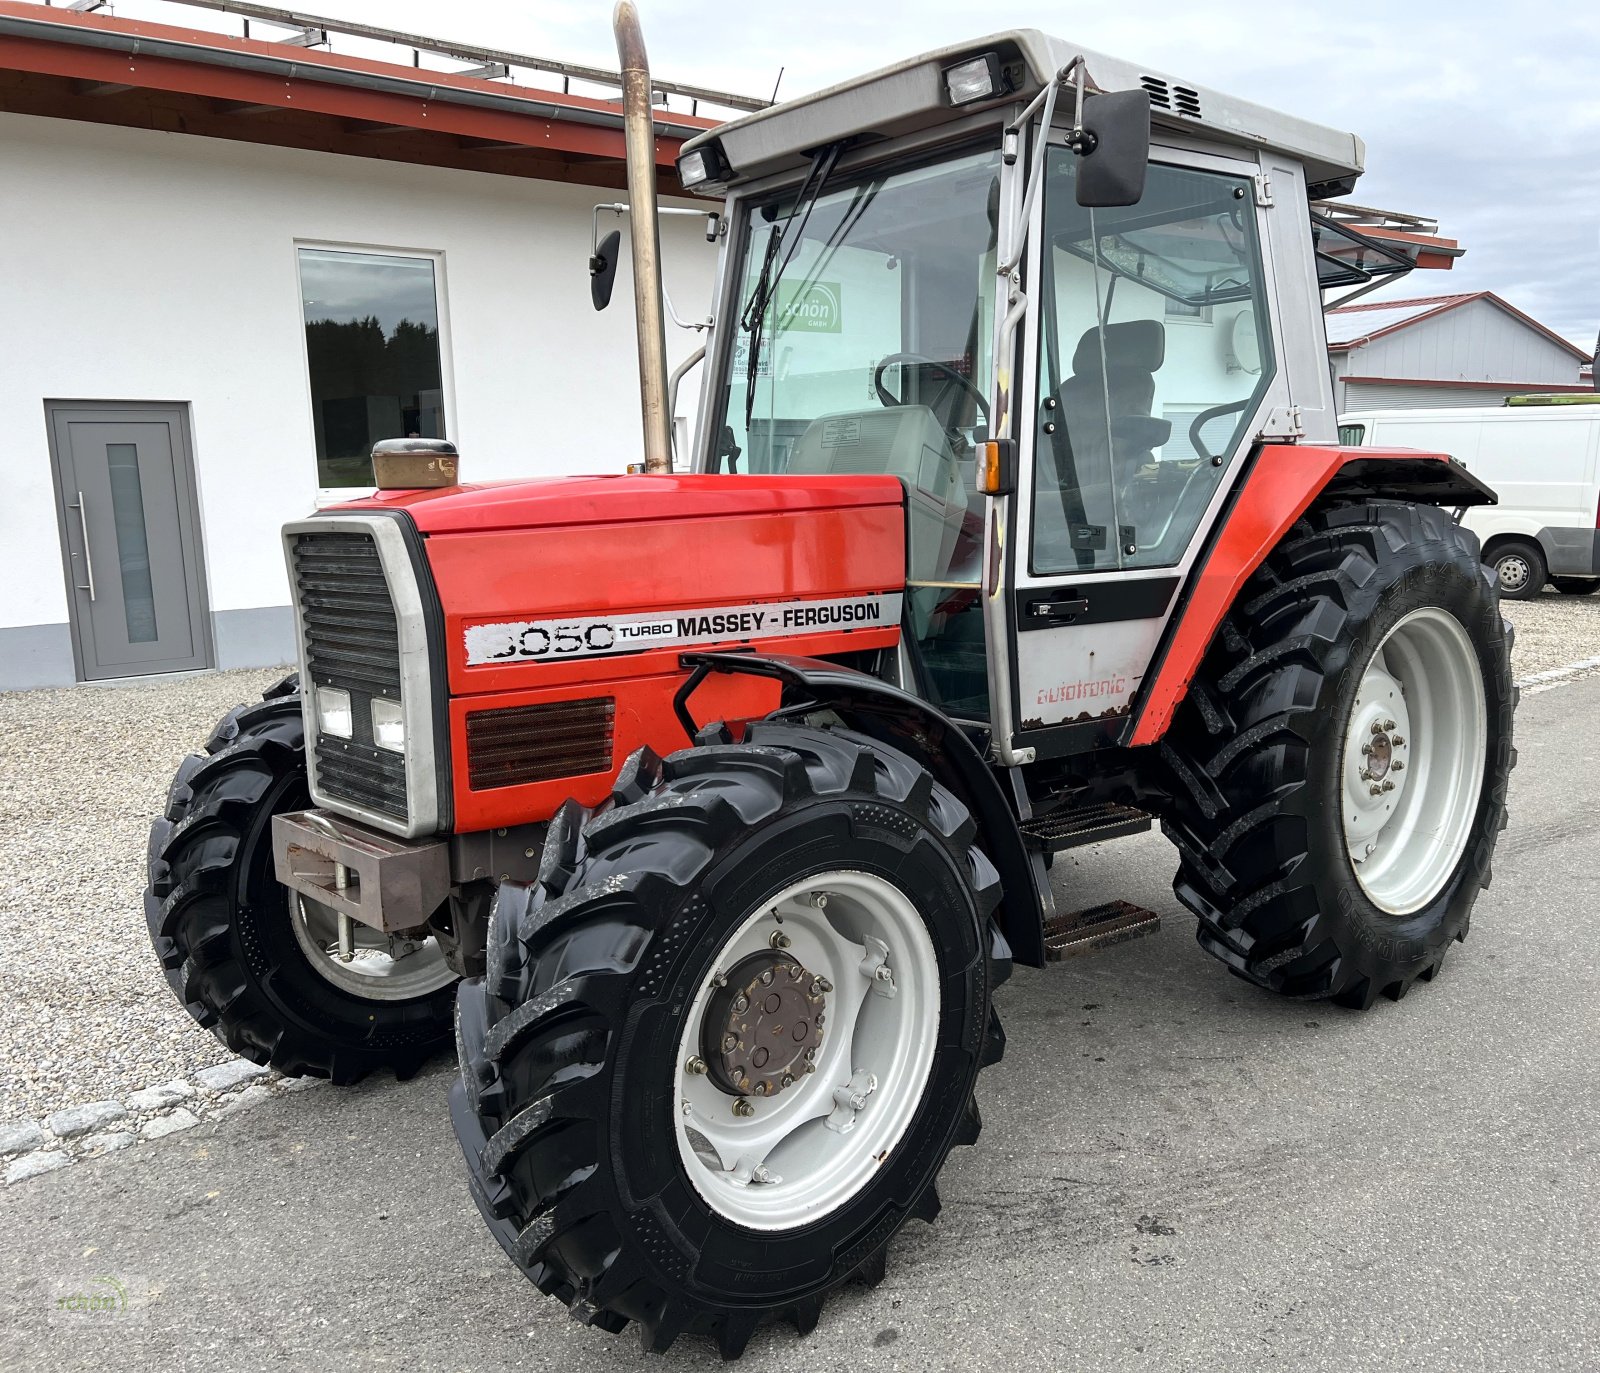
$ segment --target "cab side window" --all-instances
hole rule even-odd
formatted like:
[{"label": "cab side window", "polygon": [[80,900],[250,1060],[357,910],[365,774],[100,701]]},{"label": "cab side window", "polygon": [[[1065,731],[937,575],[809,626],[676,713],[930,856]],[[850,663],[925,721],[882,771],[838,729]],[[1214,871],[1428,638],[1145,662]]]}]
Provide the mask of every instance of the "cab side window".
[{"label": "cab side window", "polygon": [[1151,165],[1144,196],[1135,207],[1090,210],[1075,204],[1076,159],[1063,149],[1050,151],[1046,187],[1040,390],[1033,501],[1033,571],[1041,574],[1170,566],[1181,559],[1274,374],[1254,198],[1244,177],[1158,165]]}]

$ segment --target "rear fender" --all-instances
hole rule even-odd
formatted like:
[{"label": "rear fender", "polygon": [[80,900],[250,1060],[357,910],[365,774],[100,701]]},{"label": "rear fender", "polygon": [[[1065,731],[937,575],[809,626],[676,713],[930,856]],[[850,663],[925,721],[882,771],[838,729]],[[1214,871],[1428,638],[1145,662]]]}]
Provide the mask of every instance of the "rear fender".
[{"label": "rear fender", "polygon": [[978,825],[978,842],[1002,878],[1004,897],[995,919],[1014,959],[1030,966],[1044,966],[1043,921],[1030,861],[1016,817],[996,773],[977,746],[960,727],[926,701],[870,675],[834,662],[790,655],[724,652],[682,654],[681,665],[694,670],[675,703],[691,737],[697,732],[689,709],[694,688],[710,673],[741,673],[777,679],[782,685],[780,713],[832,712],[849,727],[914,758],[962,801]]},{"label": "rear fender", "polygon": [[1311,505],[1323,502],[1386,499],[1458,507],[1497,503],[1496,493],[1448,456],[1408,449],[1282,444],[1260,446],[1211,535],[1150,669],[1147,684],[1128,743],[1133,746],[1153,744],[1164,735],[1220,624],[1252,574]]}]

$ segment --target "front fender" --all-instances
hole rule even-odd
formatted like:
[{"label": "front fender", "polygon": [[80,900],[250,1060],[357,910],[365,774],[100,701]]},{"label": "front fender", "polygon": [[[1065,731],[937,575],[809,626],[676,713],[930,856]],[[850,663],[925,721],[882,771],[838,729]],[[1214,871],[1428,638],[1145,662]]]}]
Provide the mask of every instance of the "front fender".
[{"label": "front fender", "polygon": [[[710,672],[741,673],[778,679],[782,686],[781,713],[803,713],[807,707],[834,712],[850,727],[914,758],[966,805],[978,827],[978,842],[998,870],[1006,894],[995,919],[1016,961],[1032,966],[1044,966],[1043,924],[1044,918],[1018,821],[994,768],[963,729],[928,702],[875,677],[834,662],[791,655],[725,652],[682,654],[681,665],[695,670],[674,704],[686,715],[694,687]],[[693,736],[692,718],[684,723]]]}]

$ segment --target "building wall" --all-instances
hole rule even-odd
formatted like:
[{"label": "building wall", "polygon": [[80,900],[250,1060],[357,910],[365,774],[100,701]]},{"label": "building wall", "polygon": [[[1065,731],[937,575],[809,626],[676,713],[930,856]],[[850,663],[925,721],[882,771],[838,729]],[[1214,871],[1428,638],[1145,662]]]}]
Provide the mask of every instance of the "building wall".
[{"label": "building wall", "polygon": [[[74,674],[44,407],[45,399],[179,401],[189,406],[210,602],[220,667],[271,664],[292,654],[287,582],[277,530],[317,501],[317,476],[296,252],[297,241],[438,252],[448,425],[468,480],[581,471],[620,471],[642,451],[630,287],[626,255],[609,312],[592,310],[587,270],[592,205],[615,196],[589,188],[25,116],[0,115],[0,179],[7,207],[0,219],[0,313],[7,335],[0,404],[6,416],[7,495],[0,507],[0,688],[70,682]],[[680,315],[702,314],[710,299],[716,257],[698,218],[663,219],[665,273]],[[696,347],[696,337],[674,328],[668,342],[674,364]],[[679,412],[693,415],[699,372],[684,383]]]},{"label": "building wall", "polygon": [[[1412,407],[1423,405],[1499,405],[1506,395],[1522,393],[1543,385],[1576,385],[1579,363],[1572,353],[1486,300],[1476,300],[1333,356],[1339,410]],[[1344,379],[1349,376],[1390,378],[1413,381],[1505,383],[1503,389],[1348,384]]]}]

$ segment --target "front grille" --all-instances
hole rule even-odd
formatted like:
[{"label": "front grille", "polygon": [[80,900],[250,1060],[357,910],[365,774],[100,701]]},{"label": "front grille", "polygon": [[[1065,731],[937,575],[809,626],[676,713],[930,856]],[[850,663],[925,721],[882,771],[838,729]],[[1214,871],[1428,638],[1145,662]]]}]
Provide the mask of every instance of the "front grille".
[{"label": "front grille", "polygon": [[408,815],[405,755],[377,748],[372,736],[371,703],[375,697],[401,701],[400,647],[396,615],[375,540],[368,532],[331,531],[295,535],[293,545],[295,587],[304,634],[308,694],[317,686],[333,686],[350,692],[354,732],[349,740],[321,734],[314,742],[318,790],[326,797],[344,801],[406,822]]},{"label": "front grille", "polygon": [[468,712],[466,719],[469,787],[478,791],[609,771],[612,767],[615,703],[610,697]]}]

